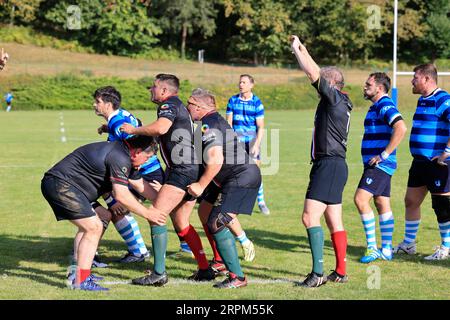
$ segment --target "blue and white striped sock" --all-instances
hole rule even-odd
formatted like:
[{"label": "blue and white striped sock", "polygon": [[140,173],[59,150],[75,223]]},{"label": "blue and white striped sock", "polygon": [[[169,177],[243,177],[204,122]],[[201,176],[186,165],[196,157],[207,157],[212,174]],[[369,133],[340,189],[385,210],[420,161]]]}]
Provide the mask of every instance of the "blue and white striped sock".
[{"label": "blue and white striped sock", "polygon": [[136,255],[146,254],[148,250],[147,249],[142,236],[138,225],[136,219],[131,215],[130,214],[123,216],[125,217],[114,224],[116,229],[119,233],[126,243],[128,247],[128,251]]},{"label": "blue and white striped sock", "polygon": [[366,237],[367,245],[368,248],[377,248],[376,235],[375,228],[376,230],[374,213],[370,211],[370,213],[360,215],[363,225]]},{"label": "blue and white striped sock", "polygon": [[406,244],[409,244],[415,241],[421,220],[420,219],[418,220],[410,220],[412,221],[405,220],[405,233],[403,242]]},{"label": "blue and white striped sock", "polygon": [[449,222],[441,223],[439,223],[439,228],[442,241],[442,246],[444,246],[448,248],[450,248],[450,220]]},{"label": "blue and white striped sock", "polygon": [[258,191],[257,200],[258,204],[263,204],[265,203],[264,196],[263,182],[262,181]]},{"label": "blue and white striped sock", "polygon": [[380,215],[379,216],[379,220],[381,236],[382,244],[382,250],[385,255],[389,255],[390,257],[392,250],[392,240],[394,229],[394,217],[392,212],[387,212]]},{"label": "blue and white striped sock", "polygon": [[248,241],[249,241],[248,236],[247,238],[246,234],[244,230],[241,234],[242,235],[236,236],[236,239],[241,243],[239,244],[243,244]]}]

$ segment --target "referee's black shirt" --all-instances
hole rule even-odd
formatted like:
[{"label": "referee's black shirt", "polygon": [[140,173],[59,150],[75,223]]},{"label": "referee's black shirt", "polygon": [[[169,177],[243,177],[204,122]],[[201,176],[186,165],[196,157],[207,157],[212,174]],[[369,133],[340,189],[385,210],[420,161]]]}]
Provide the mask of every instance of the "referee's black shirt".
[{"label": "referee's black shirt", "polygon": [[350,122],[350,114],[353,106],[347,94],[343,93],[337,89],[330,87],[328,82],[321,76],[317,81],[312,84],[317,90],[321,98],[315,114],[313,137],[311,147],[311,157],[313,161],[326,157],[339,157],[345,159],[346,155],[348,134]]}]

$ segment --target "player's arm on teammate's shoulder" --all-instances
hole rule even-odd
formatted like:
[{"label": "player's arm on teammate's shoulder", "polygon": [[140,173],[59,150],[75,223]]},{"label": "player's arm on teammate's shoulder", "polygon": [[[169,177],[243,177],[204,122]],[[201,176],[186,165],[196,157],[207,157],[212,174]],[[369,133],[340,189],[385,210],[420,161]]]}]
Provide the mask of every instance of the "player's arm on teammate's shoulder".
[{"label": "player's arm on teammate's shoulder", "polygon": [[296,57],[300,67],[306,74],[312,83],[316,82],[320,76],[320,68],[314,60],[313,60],[305,46],[304,46],[296,35],[291,35],[290,38],[292,51]]},{"label": "player's arm on teammate's shoulder", "polygon": [[5,52],[3,48],[1,49],[0,60],[0,71],[3,70],[6,64],[8,59],[9,59],[9,57],[8,53]]},{"label": "player's arm on teammate's shoulder", "polygon": [[144,135],[151,136],[160,136],[165,134],[169,130],[173,123],[172,121],[164,117],[160,117],[155,121],[150,124],[143,126],[139,127],[135,127],[130,124],[125,123],[121,126],[120,130],[125,132],[128,134]]}]

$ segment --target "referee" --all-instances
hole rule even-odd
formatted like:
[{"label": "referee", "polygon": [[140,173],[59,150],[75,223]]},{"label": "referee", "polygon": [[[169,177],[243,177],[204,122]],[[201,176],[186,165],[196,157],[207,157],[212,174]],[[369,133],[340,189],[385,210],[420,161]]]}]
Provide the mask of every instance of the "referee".
[{"label": "referee", "polygon": [[[310,174],[310,180],[305,199],[302,220],[307,230],[313,262],[312,272],[308,274],[305,280],[298,285],[305,287],[319,287],[328,281],[339,282],[347,282],[346,261],[347,239],[342,220],[342,193],[348,177],[348,169],[345,161],[352,103],[347,95],[341,91],[344,85],[344,79],[340,70],[335,67],[326,67],[321,69],[315,62],[297,36],[291,36],[291,46],[301,69],[305,72],[320,96],[320,100],[315,115],[311,149],[311,160],[313,165]],[[323,256],[324,236],[320,221],[321,217],[324,213],[327,225],[330,231],[336,258],[336,269],[327,277],[323,272]]]}]

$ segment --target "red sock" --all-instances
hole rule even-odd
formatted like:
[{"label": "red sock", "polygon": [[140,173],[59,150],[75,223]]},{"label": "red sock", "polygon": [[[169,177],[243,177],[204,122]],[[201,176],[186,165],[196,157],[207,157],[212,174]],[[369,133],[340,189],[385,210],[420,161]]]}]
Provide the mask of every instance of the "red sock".
[{"label": "red sock", "polygon": [[218,261],[222,261],[222,259],[217,249],[217,247],[214,239],[208,228],[207,224],[203,224],[203,228],[207,237],[211,247],[213,251],[214,256],[214,260]]},{"label": "red sock", "polygon": [[184,238],[193,253],[198,264],[199,268],[204,270],[208,268],[209,264],[206,258],[199,235],[198,234],[193,226],[190,225],[178,233],[179,236]]},{"label": "red sock", "polygon": [[79,282],[81,283],[85,281],[89,276],[91,274],[91,270],[89,269],[80,269],[80,278]]},{"label": "red sock", "polygon": [[339,274],[342,275],[346,275],[346,260],[347,240],[347,236],[345,231],[339,231],[332,234],[331,233],[331,237],[335,253],[336,261],[336,267],[335,271]]}]

